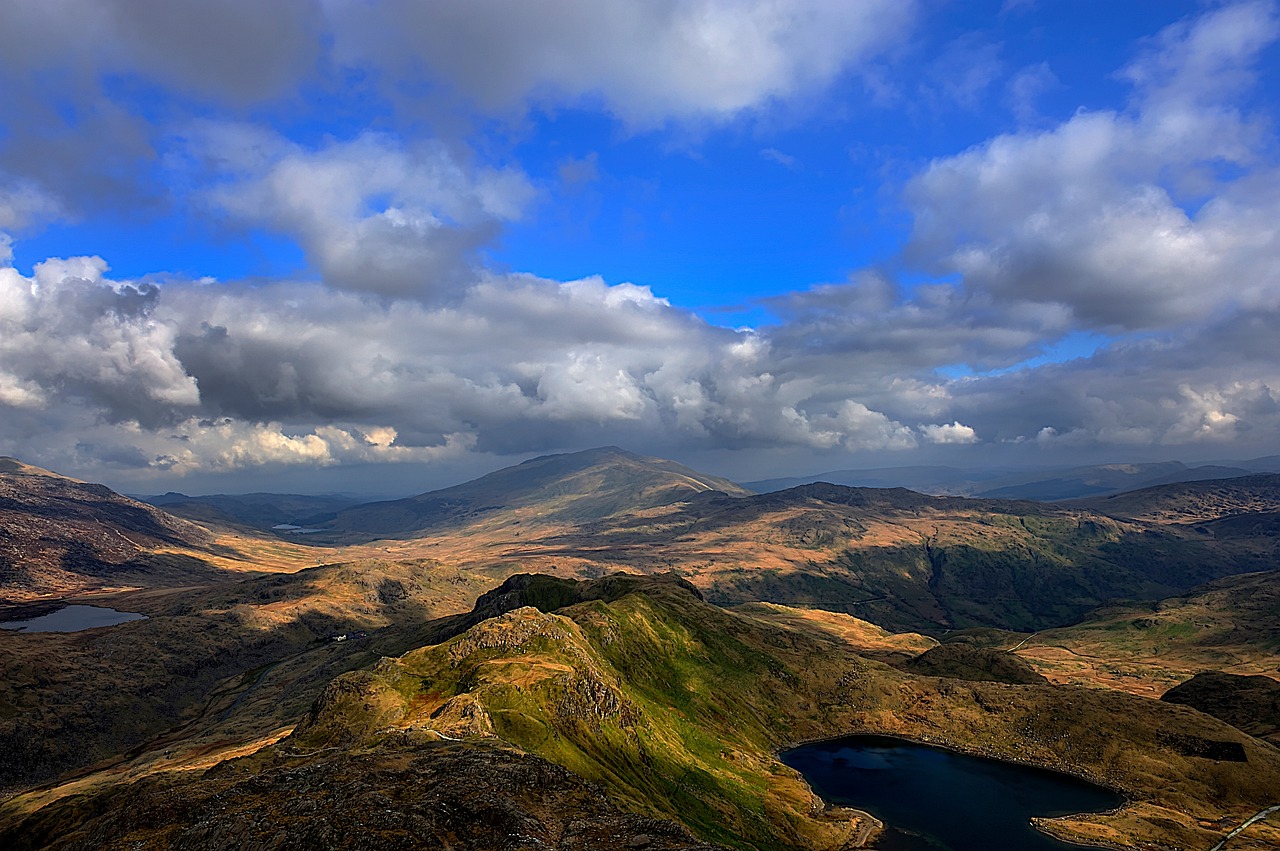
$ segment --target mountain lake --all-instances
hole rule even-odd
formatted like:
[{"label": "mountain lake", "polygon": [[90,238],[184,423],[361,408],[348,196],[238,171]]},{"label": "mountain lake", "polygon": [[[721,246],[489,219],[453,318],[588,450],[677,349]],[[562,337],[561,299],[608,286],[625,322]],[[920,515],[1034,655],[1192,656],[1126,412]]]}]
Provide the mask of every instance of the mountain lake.
[{"label": "mountain lake", "polygon": [[76,632],[98,627],[111,626],[130,621],[146,619],[141,613],[123,612],[104,607],[85,605],[68,605],[47,614],[28,619],[0,622],[0,629],[30,633],[39,632]]},{"label": "mountain lake", "polygon": [[1125,803],[1122,795],[1085,781],[1042,769],[966,755],[896,739],[874,736],[853,736],[798,747],[780,754],[781,761],[800,772],[825,801],[866,811],[883,821],[887,828],[875,847],[889,851],[1062,851],[1084,847],[1060,841],[1036,830],[1029,821],[1032,816],[1048,817],[1111,810]]}]

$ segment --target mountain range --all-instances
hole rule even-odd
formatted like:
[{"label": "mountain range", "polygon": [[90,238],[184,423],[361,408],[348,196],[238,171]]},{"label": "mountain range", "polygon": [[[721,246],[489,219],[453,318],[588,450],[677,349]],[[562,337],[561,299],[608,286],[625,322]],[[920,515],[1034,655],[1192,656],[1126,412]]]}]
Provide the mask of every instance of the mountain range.
[{"label": "mountain range", "polygon": [[[1280,773],[1270,685],[1279,669],[1280,474],[1253,474],[1059,502],[929,495],[905,489],[809,484],[763,494],[676,464],[611,447],[532,460],[452,488],[376,503],[264,494],[158,498],[181,516],[8,459],[0,464],[0,550],[9,618],[76,601],[147,614],[147,619],[75,633],[0,634],[0,842],[12,848],[390,847],[473,848],[511,847],[701,849],[858,847],[875,839],[879,822],[867,813],[824,805],[776,755],[787,744],[857,732],[890,735],[1067,772],[1122,791],[1128,803],[1115,812],[1056,819],[1041,826],[1064,839],[1121,847],[1208,847],[1271,801]],[[1262,821],[1231,842],[1268,848],[1278,832]]]},{"label": "mountain range", "polygon": [[1165,484],[1228,478],[1264,472],[1280,472],[1280,456],[1269,456],[1246,461],[1227,461],[1190,466],[1179,461],[1108,464],[1027,470],[967,469],[939,466],[922,466],[830,471],[805,477],[778,478],[745,483],[747,488],[763,493],[819,482],[871,488],[904,487],[930,494],[1051,501],[1110,495]]}]

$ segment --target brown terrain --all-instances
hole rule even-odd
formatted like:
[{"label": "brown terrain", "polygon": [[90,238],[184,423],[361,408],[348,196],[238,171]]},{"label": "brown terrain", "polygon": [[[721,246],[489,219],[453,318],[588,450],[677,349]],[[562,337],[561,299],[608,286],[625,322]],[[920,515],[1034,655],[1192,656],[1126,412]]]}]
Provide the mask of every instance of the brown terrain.
[{"label": "brown terrain", "polygon": [[[174,503],[195,524],[108,491],[9,461],[0,470],[0,540],[11,618],[72,601],[97,601],[148,619],[70,634],[0,632],[0,786],[14,796],[0,806],[0,842],[7,847],[99,847],[104,838],[138,847],[436,847],[493,848],[457,829],[480,814],[529,848],[827,848],[871,839],[875,822],[857,811],[827,812],[775,753],[790,743],[856,732],[887,734],[1066,771],[1123,791],[1131,803],[1117,813],[1053,820],[1045,830],[1107,847],[1207,847],[1279,797],[1280,757],[1266,713],[1280,662],[1276,535],[1269,517],[1280,510],[1278,475],[1163,486],[1117,498],[1056,505],[817,485],[759,496],[684,467],[611,449],[534,460],[446,491],[303,517],[309,499]],[[1230,840],[1225,850],[1274,847],[1280,834],[1264,819]],[[268,531],[282,515],[326,532],[298,537]],[[618,570],[669,577],[596,579]]]}]

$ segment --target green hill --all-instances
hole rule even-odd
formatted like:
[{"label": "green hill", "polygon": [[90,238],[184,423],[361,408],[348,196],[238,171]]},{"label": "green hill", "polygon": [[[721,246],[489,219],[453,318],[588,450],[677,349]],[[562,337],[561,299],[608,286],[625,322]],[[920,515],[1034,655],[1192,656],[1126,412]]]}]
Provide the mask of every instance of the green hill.
[{"label": "green hill", "polygon": [[[398,774],[397,788],[430,788],[433,760],[454,760],[465,777],[514,749],[566,768],[606,793],[611,807],[646,818],[682,822],[704,840],[754,849],[839,848],[862,834],[863,821],[855,811],[823,811],[798,776],[775,759],[778,749],[799,741],[857,732],[895,735],[1074,773],[1123,791],[1130,802],[1116,812],[1055,819],[1048,826],[1060,837],[1130,846],[1208,847],[1218,837],[1218,820],[1240,820],[1267,805],[1280,782],[1280,751],[1195,710],[1113,692],[1081,688],[977,682],[913,676],[861,658],[838,645],[709,606],[687,583],[668,577],[615,576],[592,582],[521,578],[488,598],[498,609],[536,599],[555,612],[525,605],[476,623],[455,636],[336,678],[287,740],[204,773],[191,772],[59,801],[25,818],[11,805],[0,839],[8,847],[73,847],[76,836],[152,849],[179,837],[250,836],[292,848],[314,823],[394,828],[423,793],[391,793],[387,775]],[[534,831],[547,820],[515,818],[529,808],[516,790],[485,805]],[[424,831],[419,847],[453,847],[450,838]],[[200,834],[214,824],[234,834]],[[371,799],[377,803],[368,812],[351,812]],[[556,799],[565,785],[549,784],[551,799]],[[253,815],[235,822],[226,812]]]}]

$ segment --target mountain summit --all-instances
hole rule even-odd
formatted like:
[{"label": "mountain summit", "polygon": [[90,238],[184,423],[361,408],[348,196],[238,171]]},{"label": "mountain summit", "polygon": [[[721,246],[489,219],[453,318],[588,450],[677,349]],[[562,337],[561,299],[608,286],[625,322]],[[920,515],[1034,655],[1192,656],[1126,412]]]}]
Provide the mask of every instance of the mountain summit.
[{"label": "mountain summit", "polygon": [[454,528],[502,518],[510,522],[551,524],[588,522],[683,502],[700,493],[719,492],[734,496],[748,496],[752,492],[729,480],[701,473],[673,461],[646,457],[611,446],[567,454],[542,456],[494,472],[473,481],[403,499],[362,505],[338,513],[334,519],[322,525],[335,531],[386,536],[399,535],[449,527]]}]

